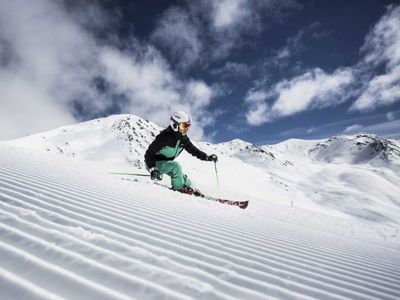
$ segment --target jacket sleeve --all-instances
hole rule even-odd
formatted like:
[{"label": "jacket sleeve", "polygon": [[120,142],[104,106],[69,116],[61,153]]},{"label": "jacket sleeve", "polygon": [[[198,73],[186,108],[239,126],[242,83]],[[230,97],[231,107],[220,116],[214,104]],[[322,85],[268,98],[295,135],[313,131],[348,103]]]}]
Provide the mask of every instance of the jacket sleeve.
[{"label": "jacket sleeve", "polygon": [[186,138],[184,141],[184,147],[187,152],[201,160],[207,160],[208,155],[202,151],[197,148],[197,147],[193,145],[189,138]]},{"label": "jacket sleeve", "polygon": [[164,144],[165,136],[164,132],[161,132],[160,134],[156,136],[155,140],[150,144],[145,154],[145,162],[148,169],[155,167],[156,163],[156,153],[161,150]]}]

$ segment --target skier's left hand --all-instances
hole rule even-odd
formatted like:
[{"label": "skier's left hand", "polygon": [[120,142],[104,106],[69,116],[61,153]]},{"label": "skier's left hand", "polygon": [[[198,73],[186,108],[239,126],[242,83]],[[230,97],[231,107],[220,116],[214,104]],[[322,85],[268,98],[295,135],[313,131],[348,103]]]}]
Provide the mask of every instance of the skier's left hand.
[{"label": "skier's left hand", "polygon": [[150,168],[150,176],[152,180],[156,180],[158,181],[162,180],[162,174],[160,174],[160,173],[156,168],[152,168],[151,170]]},{"label": "skier's left hand", "polygon": [[218,160],[218,158],[216,154],[213,154],[207,157],[208,162],[209,161],[212,161],[217,162]]}]

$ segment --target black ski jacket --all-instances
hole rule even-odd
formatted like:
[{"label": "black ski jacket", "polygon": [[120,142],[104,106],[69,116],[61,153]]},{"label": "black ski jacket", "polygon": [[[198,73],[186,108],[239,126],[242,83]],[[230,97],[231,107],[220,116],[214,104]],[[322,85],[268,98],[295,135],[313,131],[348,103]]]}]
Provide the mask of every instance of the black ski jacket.
[{"label": "black ski jacket", "polygon": [[149,146],[145,154],[145,163],[149,169],[155,167],[156,161],[166,161],[173,160],[185,149],[189,153],[194,156],[202,160],[207,160],[208,155],[195,147],[187,136],[175,131],[169,126],[161,132]]}]

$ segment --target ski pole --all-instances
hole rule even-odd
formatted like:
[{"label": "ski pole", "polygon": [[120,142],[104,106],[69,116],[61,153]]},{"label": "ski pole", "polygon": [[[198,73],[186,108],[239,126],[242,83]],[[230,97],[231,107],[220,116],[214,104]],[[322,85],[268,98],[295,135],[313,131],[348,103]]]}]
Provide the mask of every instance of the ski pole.
[{"label": "ski pole", "polygon": [[137,176],[150,177],[150,175],[148,174],[144,174],[130,173],[126,173],[114,172],[110,172],[107,174],[114,175],[124,175]]},{"label": "ski pole", "polygon": [[217,170],[216,161],[214,161],[215,170],[217,182],[218,189],[220,189],[219,179]]}]

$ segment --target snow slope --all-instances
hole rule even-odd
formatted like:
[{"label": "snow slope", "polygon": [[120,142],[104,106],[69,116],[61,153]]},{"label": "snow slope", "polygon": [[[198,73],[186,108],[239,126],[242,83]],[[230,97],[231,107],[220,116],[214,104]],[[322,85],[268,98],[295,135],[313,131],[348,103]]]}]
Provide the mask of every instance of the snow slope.
[{"label": "snow slope", "polygon": [[[141,157],[152,137],[160,128],[136,117],[124,115],[101,119],[10,142],[0,143],[0,299],[270,299],[400,299],[400,270],[399,181],[395,153],[375,162],[365,161],[355,163],[346,159],[333,162],[315,155],[318,142],[330,145],[327,141],[296,141],[270,146],[255,146],[238,140],[217,145],[197,143],[204,151],[219,153],[218,169],[221,181],[221,191],[216,188],[213,164],[196,160],[186,154],[178,159],[198,187],[210,194],[251,200],[249,207],[245,210],[173,192],[142,177],[129,181],[107,175],[108,171],[144,172]],[[353,143],[352,138],[343,137],[345,143]]]}]

